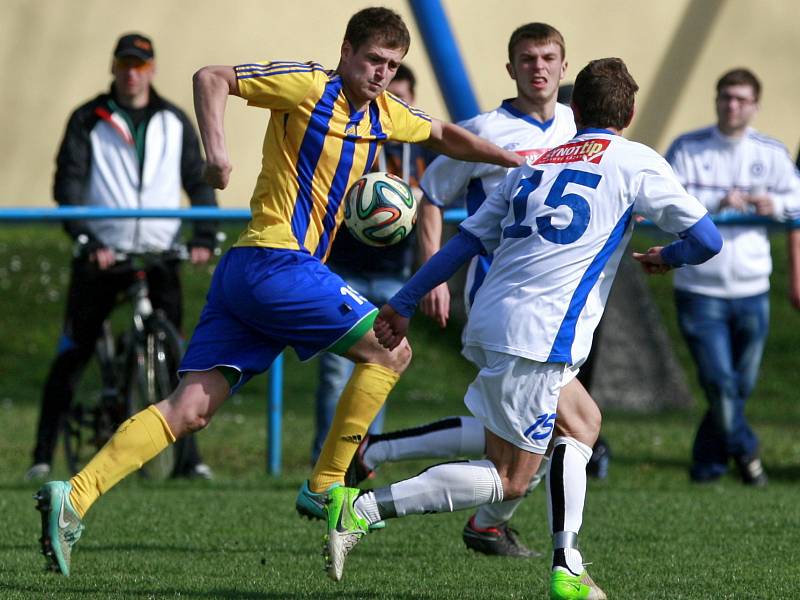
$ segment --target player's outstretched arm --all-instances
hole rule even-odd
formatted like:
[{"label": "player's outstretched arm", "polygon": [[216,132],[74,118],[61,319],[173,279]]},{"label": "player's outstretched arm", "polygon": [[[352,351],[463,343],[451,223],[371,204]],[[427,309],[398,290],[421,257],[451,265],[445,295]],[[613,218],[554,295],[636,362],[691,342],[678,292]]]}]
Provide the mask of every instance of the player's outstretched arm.
[{"label": "player's outstretched arm", "polygon": [[[400,343],[403,337],[397,337],[401,331],[393,329],[392,323],[399,327],[400,321],[395,320],[392,313],[409,320],[422,296],[441,283],[448,280],[464,263],[474,256],[484,251],[483,245],[479,238],[462,229],[438,252],[418,270],[399,292],[390,299],[386,311],[382,310],[374,325],[375,334],[384,346],[390,349]],[[392,319],[380,317],[385,314]]]},{"label": "player's outstretched arm", "polygon": [[193,77],[194,106],[200,133],[206,156],[206,179],[214,188],[223,189],[227,186],[232,168],[229,160],[225,141],[224,124],[224,113],[228,95],[239,95],[238,85],[234,68],[230,66],[207,66],[196,72]]},{"label": "player's outstretched arm", "polygon": [[508,168],[524,165],[524,158],[513,152],[505,150],[457,125],[432,119],[431,136],[424,144],[437,152],[459,160],[496,164]]},{"label": "player's outstretched arm", "polygon": [[722,247],[722,238],[717,228],[707,214],[691,227],[682,233],[680,239],[664,247],[659,246],[650,248],[646,253],[633,253],[633,258],[637,260],[648,274],[658,274],[667,272],[670,268],[682,266],[688,264],[695,265],[703,263],[719,253]]}]

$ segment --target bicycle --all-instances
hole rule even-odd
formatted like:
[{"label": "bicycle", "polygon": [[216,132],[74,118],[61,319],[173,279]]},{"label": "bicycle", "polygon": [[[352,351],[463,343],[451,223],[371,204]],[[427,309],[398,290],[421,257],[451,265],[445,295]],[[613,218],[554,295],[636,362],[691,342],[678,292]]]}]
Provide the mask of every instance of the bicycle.
[{"label": "bicycle", "polygon": [[[83,464],[105,444],[117,428],[126,418],[163,399],[175,388],[178,382],[177,371],[182,355],[183,342],[179,333],[161,310],[154,310],[150,300],[146,274],[147,269],[155,263],[188,259],[188,250],[182,246],[165,252],[117,253],[115,257],[118,268],[132,268],[136,278],[123,296],[131,303],[132,311],[130,327],[115,339],[110,320],[105,321],[92,358],[83,375],[71,407],[65,416],[63,426],[64,448],[68,466],[73,473],[79,471]],[[140,472],[147,478],[160,480],[170,477],[181,460],[184,439],[172,444],[144,466]]]}]

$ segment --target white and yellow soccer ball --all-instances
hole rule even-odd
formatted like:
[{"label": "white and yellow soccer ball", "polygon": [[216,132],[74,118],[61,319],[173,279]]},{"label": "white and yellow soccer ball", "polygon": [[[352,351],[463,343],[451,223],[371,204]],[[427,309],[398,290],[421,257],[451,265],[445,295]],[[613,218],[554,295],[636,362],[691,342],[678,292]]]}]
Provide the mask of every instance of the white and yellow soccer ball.
[{"label": "white and yellow soccer ball", "polygon": [[345,199],[345,223],[352,235],[360,241],[371,246],[380,247],[392,245],[400,241],[409,235],[416,221],[417,201],[409,185],[399,177],[385,172],[371,172],[358,179],[347,192]]}]

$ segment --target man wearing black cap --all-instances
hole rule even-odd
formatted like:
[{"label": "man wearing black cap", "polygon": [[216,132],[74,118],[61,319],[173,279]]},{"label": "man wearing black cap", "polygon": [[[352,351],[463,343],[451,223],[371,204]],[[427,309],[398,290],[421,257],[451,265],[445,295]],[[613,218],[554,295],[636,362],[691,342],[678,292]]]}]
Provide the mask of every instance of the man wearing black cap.
[{"label": "man wearing black cap", "polygon": [[[133,32],[120,37],[115,47],[111,71],[114,78],[109,92],[100,95],[73,111],[58,153],[53,192],[57,204],[109,208],[179,208],[182,186],[193,205],[216,206],[214,190],[202,179],[203,164],[196,133],[184,112],[158,95],[151,84],[155,73],[154,51],[151,39]],[[26,479],[43,479],[49,474],[60,423],[71,403],[78,377],[92,355],[103,324],[115,305],[118,294],[130,286],[135,274],[129,263],[115,264],[115,254],[168,250],[178,240],[180,221],[176,219],[110,219],[64,222],[65,229],[81,248],[72,264],[71,279],[62,335],[44,389],[32,466],[26,474]],[[149,292],[154,308],[162,310],[180,331],[182,308],[178,263],[165,261],[147,270]],[[216,224],[198,221],[189,244],[193,264],[208,262],[215,244]],[[211,477],[210,468],[202,463],[193,440],[184,449],[174,474]]]}]

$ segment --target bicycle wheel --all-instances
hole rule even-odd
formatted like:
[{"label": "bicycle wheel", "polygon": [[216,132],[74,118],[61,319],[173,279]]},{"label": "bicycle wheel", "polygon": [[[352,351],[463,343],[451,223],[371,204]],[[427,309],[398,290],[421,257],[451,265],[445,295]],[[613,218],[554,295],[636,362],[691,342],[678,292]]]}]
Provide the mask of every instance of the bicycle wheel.
[{"label": "bicycle wheel", "polygon": [[[133,415],[151,405],[159,402],[170,394],[178,383],[177,370],[182,354],[180,337],[174,327],[160,312],[156,312],[146,321],[144,334],[139,341],[130,362],[126,399],[129,414]],[[172,476],[178,457],[178,450],[173,443],[143,466],[141,472],[143,476],[156,480],[162,480]]]},{"label": "bicycle wheel", "polygon": [[103,327],[103,331],[96,344],[95,352],[83,371],[76,389],[70,409],[65,416],[62,427],[66,462],[72,474],[78,472],[84,465],[108,440],[125,415],[116,385],[116,377],[114,365],[115,345],[109,323],[105,322]]}]

